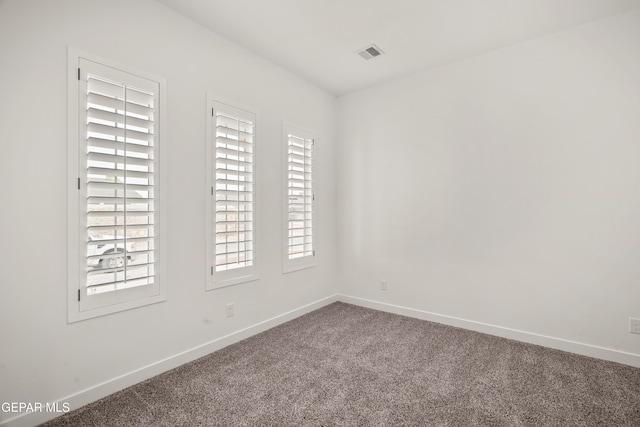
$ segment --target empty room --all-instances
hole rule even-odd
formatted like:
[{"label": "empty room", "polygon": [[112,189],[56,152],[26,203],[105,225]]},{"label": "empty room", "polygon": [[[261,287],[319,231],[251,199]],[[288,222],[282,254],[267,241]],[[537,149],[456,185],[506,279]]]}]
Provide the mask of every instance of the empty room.
[{"label": "empty room", "polygon": [[0,0],[0,426],[241,426],[417,425],[421,426],[640,426],[640,0]]}]

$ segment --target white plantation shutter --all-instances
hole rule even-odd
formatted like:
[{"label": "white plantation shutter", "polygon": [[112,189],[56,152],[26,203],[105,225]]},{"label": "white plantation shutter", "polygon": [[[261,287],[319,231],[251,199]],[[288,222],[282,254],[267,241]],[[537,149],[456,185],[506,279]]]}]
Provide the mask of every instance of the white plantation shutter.
[{"label": "white plantation shutter", "polygon": [[287,222],[286,257],[291,262],[285,264],[285,270],[297,267],[303,268],[312,264],[315,255],[313,237],[313,205],[314,201],[313,182],[313,160],[314,138],[311,133],[291,126],[285,126],[287,166],[286,174]]},{"label": "white plantation shutter", "polygon": [[79,265],[78,304],[80,312],[160,295],[157,270],[158,228],[157,224],[159,155],[158,118],[160,83],[92,61],[78,58],[78,139],[77,143],[78,181],[78,237],[82,244],[79,254],[82,260]]},{"label": "white plantation shutter", "polygon": [[154,163],[155,94],[120,82],[109,81],[97,74],[88,73],[86,99],[86,191],[87,285],[90,293],[108,292],[129,287],[154,284],[154,238],[155,234],[154,207]]},{"label": "white plantation shutter", "polygon": [[254,217],[255,195],[254,181],[255,155],[254,149],[255,139],[255,114],[228,105],[213,101],[211,113],[212,118],[211,135],[210,187],[212,200],[210,209],[211,217],[208,221],[211,239],[209,257],[213,260],[210,273],[213,288],[255,279],[255,240]]}]

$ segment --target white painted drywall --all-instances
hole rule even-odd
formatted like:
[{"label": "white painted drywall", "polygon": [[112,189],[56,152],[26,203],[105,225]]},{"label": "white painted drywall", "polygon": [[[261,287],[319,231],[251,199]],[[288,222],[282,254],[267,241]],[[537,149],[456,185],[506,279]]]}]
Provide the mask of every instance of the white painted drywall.
[{"label": "white painted drywall", "polygon": [[[338,202],[339,224],[339,274],[345,295],[586,344],[640,356],[640,336],[628,333],[628,316],[640,316],[640,13],[635,11],[513,46],[339,98],[340,141]],[[388,291],[380,291],[379,279],[388,280]]]},{"label": "white painted drywall", "polygon": [[[334,154],[335,98],[153,1],[43,0],[7,0],[0,2],[0,378],[0,402],[49,402],[80,393],[123,375],[334,294],[336,288]],[[167,84],[168,224],[168,298],[167,302],[67,325],[66,293],[67,103],[67,45],[167,78]],[[209,90],[216,98],[257,112],[258,281],[205,292],[205,167],[206,95]],[[316,183],[317,267],[282,275],[282,180],[282,119],[305,125],[316,132]],[[225,305],[235,303],[235,318],[225,319]],[[16,415],[0,412],[0,422]]]}]

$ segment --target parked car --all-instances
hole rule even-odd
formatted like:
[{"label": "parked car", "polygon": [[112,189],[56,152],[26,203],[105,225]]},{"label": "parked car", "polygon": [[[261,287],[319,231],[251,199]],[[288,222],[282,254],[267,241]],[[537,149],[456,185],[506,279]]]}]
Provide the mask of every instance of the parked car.
[{"label": "parked car", "polygon": [[[127,242],[126,247],[124,243],[106,243],[88,244],[87,248],[88,266],[99,269],[111,269],[124,267],[125,263],[124,257],[126,256],[129,262],[135,260],[135,242]],[[89,235],[89,242],[102,241],[112,241],[112,238],[99,235]],[[97,255],[111,255],[114,254],[122,254],[118,256],[112,256],[101,258]]]}]

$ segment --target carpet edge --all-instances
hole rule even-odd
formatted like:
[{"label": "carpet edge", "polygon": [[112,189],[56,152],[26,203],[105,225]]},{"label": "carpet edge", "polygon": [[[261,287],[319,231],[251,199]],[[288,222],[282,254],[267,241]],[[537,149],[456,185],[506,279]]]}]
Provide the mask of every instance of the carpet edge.
[{"label": "carpet edge", "polygon": [[640,354],[636,354],[569,340],[505,327],[441,314],[413,308],[342,294],[337,294],[337,301],[377,310],[442,324],[527,343],[603,360],[619,363],[633,367],[640,368]]}]

